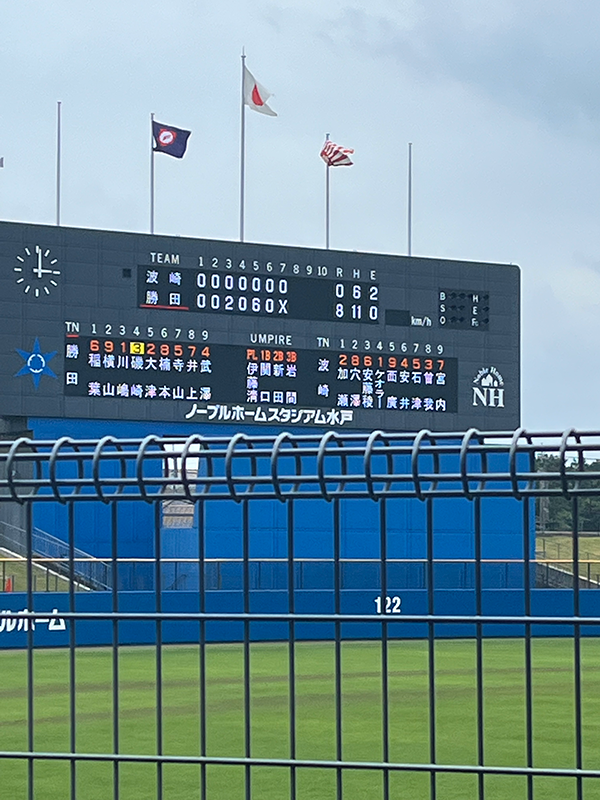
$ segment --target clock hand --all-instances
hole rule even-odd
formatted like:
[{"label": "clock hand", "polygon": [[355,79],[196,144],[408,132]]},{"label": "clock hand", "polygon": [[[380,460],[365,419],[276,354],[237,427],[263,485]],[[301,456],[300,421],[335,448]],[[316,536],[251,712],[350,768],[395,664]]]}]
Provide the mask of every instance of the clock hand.
[{"label": "clock hand", "polygon": [[43,270],[42,267],[42,252],[40,246],[36,246],[36,251],[38,255],[38,264],[37,269],[34,269],[35,275],[36,273],[39,278],[41,278]]}]

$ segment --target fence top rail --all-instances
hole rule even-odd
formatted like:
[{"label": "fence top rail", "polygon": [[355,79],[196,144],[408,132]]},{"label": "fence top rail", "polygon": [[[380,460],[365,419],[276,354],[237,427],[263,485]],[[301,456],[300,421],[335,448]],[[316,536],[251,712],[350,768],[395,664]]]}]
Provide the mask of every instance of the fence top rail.
[{"label": "fence top rail", "polygon": [[[30,559],[26,556],[15,554],[3,554],[0,547],[0,564],[13,562],[26,563],[30,560],[34,564],[70,564],[72,560],[74,564],[100,564],[108,568],[113,564],[157,564],[198,564],[197,557],[120,557],[113,560],[108,557],[95,557],[77,558],[46,556],[34,556]],[[517,558],[430,558],[386,558],[386,564],[417,564],[425,567],[428,563],[439,564],[457,564],[462,565],[493,564],[516,565],[528,563],[545,565],[549,564],[572,565],[573,559],[543,558],[538,557],[529,559]],[[204,563],[217,565],[250,563],[257,564],[289,564],[290,560],[286,557],[255,557],[251,558],[235,557],[213,557],[203,559]],[[364,558],[294,557],[291,561],[298,565],[314,563],[319,564],[381,564],[381,558]],[[580,558],[578,564],[600,564],[600,559],[588,559]]]},{"label": "fence top rail", "polygon": [[149,502],[159,499],[195,502],[201,499],[269,499],[320,498],[329,501],[338,498],[405,498],[506,496],[518,498],[549,496],[575,497],[600,495],[600,431],[530,432],[522,429],[512,432],[489,432],[472,429],[463,433],[442,433],[423,430],[418,433],[373,432],[363,433],[332,431],[322,434],[250,435],[242,432],[231,437],[198,435],[118,439],[109,435],[97,440],[65,437],[53,441],[24,438],[0,442],[0,502],[99,500],[105,502],[142,499]]}]

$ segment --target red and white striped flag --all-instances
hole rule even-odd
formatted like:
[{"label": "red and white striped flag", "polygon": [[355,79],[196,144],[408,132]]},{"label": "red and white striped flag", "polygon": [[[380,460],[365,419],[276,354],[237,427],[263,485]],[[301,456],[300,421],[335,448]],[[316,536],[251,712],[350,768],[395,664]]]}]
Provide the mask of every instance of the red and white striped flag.
[{"label": "red and white striped flag", "polygon": [[276,112],[265,102],[273,95],[255,79],[251,72],[244,66],[244,104],[257,112],[271,116],[277,116]]},{"label": "red and white striped flag", "polygon": [[327,165],[328,167],[341,166],[349,166],[353,165],[353,161],[349,158],[349,154],[353,154],[354,150],[349,148],[345,148],[335,143],[330,140],[326,140],[320,155]]}]

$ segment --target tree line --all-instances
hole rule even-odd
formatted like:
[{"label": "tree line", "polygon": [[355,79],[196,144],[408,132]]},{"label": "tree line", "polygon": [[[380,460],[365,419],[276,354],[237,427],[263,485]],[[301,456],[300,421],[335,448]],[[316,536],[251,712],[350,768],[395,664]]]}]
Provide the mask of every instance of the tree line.
[{"label": "tree line", "polygon": [[[571,500],[560,495],[549,497],[536,497],[536,528],[538,532],[571,531],[573,523],[572,513],[573,505]],[[598,496],[578,497],[579,531],[600,533],[600,480],[592,479],[584,485],[588,488],[595,488],[598,492]],[[550,455],[538,455],[535,460],[537,472],[559,472],[561,461],[560,456]],[[583,471],[600,472],[600,461],[586,461],[583,465]],[[580,472],[579,465],[567,466],[567,473],[573,473]],[[539,480],[538,485],[542,488],[550,483]],[[553,481],[552,486],[558,485]]]}]

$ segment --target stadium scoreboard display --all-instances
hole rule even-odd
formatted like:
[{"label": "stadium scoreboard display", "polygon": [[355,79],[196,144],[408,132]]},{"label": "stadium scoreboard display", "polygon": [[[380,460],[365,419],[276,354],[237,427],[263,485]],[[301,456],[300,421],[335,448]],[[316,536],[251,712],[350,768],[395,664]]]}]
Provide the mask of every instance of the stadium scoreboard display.
[{"label": "stadium scoreboard display", "polygon": [[469,428],[508,430],[520,425],[520,272],[516,266],[75,229],[0,222],[1,416],[17,416],[269,425],[292,429],[302,427],[453,431]]}]

